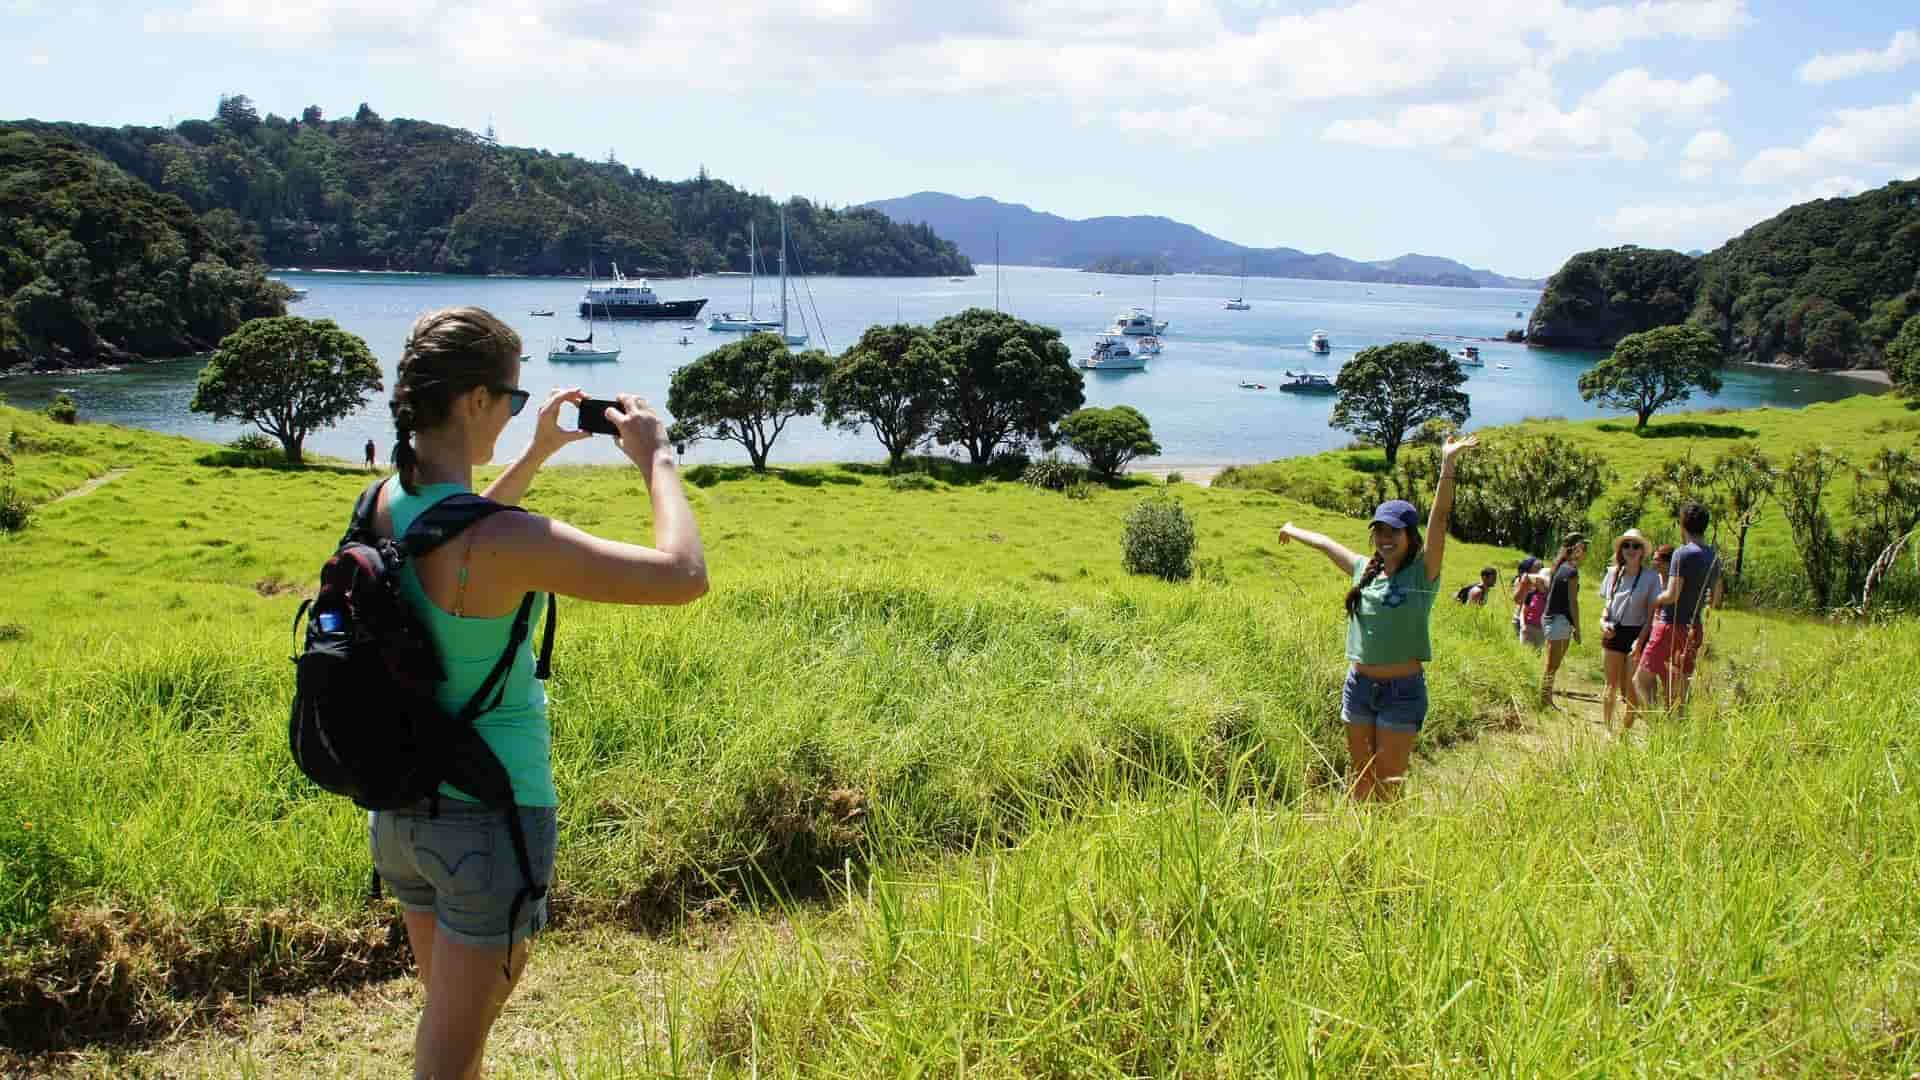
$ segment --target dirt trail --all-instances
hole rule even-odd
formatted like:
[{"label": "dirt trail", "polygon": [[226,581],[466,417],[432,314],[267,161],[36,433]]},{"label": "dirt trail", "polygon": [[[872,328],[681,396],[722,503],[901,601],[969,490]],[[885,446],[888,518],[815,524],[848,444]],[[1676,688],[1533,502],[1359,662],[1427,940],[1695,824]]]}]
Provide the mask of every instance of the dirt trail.
[{"label": "dirt trail", "polygon": [[122,467],[110,470],[81,484],[75,488],[47,501],[49,506],[72,499],[79,498],[92,493],[99,488],[129,473],[132,468]]}]

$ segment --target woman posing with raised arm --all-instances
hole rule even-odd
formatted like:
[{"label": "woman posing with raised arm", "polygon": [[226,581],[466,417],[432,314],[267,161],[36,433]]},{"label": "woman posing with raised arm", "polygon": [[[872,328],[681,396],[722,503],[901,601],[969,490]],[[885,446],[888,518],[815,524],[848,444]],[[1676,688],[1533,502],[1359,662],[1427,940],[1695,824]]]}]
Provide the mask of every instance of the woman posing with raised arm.
[{"label": "woman posing with raised arm", "polygon": [[[557,799],[551,762],[547,701],[528,645],[520,646],[507,670],[497,705],[478,714],[472,725],[507,773],[518,822],[448,785],[415,807],[369,814],[374,868],[398,899],[427,1000],[415,1037],[415,1077],[462,1078],[478,1076],[488,1033],[523,970],[532,937],[546,922],[545,890],[555,860]],[[536,513],[494,513],[399,571],[399,594],[424,622],[447,671],[438,701],[453,716],[472,698],[506,648],[523,597],[550,592],[612,604],[683,604],[702,596],[708,587],[703,549],[660,418],[639,398],[625,394],[605,413],[649,491],[654,547],[605,540]],[[380,486],[373,527],[379,537],[400,537],[417,517],[445,498],[472,491],[473,467],[490,461],[501,432],[530,396],[519,388],[521,341],[515,332],[484,309],[463,307],[429,313],[416,321],[405,344],[390,404],[399,438],[391,458],[398,474]],[[498,503],[517,504],[548,457],[587,434],[559,427],[562,406],[586,397],[572,388],[553,392],[540,408],[530,446],[483,494]],[[531,625],[542,617],[536,600]]]},{"label": "woman posing with raised arm", "polygon": [[1478,445],[1476,435],[1448,441],[1442,449],[1440,475],[1427,526],[1427,541],[1423,546],[1415,506],[1400,499],[1379,505],[1369,526],[1369,557],[1365,558],[1326,536],[1285,523],[1277,534],[1280,543],[1299,541],[1325,554],[1353,583],[1344,600],[1348,617],[1347,656],[1352,665],[1343,692],[1343,713],[1355,775],[1349,796],[1356,802],[1397,798],[1415,738],[1424,723],[1429,704],[1422,663],[1431,659],[1429,622],[1440,579],[1454,488],[1454,462],[1459,453]]}]

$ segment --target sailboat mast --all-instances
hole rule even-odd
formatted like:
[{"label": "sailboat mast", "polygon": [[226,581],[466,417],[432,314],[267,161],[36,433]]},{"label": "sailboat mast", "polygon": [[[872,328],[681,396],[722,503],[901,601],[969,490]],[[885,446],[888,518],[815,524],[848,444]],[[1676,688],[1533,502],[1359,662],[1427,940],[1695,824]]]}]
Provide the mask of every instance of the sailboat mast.
[{"label": "sailboat mast", "polygon": [[784,209],[782,208],[780,214],[781,239],[780,258],[781,300],[781,331],[783,341],[788,337],[787,244],[788,240]]},{"label": "sailboat mast", "polygon": [[995,266],[996,270],[995,281],[996,292],[995,297],[995,310],[997,314],[1000,310],[1000,234],[996,228],[995,237]]},{"label": "sailboat mast", "polygon": [[749,226],[749,261],[750,295],[749,320],[756,320],[758,316],[755,312],[757,275],[756,269],[757,259],[757,242],[754,222],[750,217]]}]

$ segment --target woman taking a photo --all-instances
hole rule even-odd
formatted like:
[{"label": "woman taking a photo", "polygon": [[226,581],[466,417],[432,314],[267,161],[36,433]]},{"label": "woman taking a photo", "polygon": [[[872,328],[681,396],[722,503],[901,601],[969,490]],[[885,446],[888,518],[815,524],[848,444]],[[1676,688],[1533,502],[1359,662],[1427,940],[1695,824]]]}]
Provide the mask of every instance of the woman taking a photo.
[{"label": "woman taking a photo", "polygon": [[1615,540],[1613,558],[1601,584],[1600,593],[1604,603],[1601,625],[1606,684],[1603,701],[1603,716],[1608,728],[1612,727],[1616,697],[1625,696],[1626,708],[1623,729],[1631,729],[1641,702],[1632,676],[1653,624],[1652,604],[1662,588],[1661,576],[1646,566],[1649,541],[1638,529],[1630,529]]},{"label": "woman taking a photo", "polygon": [[1546,642],[1544,620],[1546,597],[1536,573],[1540,565],[1540,560],[1530,555],[1519,561],[1513,591],[1514,610],[1513,625],[1520,641],[1536,649],[1543,648]]},{"label": "woman taking a photo", "polygon": [[1582,535],[1575,533],[1565,537],[1551,572],[1537,576],[1546,595],[1545,616],[1546,656],[1541,688],[1542,706],[1553,707],[1554,684],[1559,669],[1570,644],[1581,640],[1578,605],[1579,566],[1588,553],[1588,544]]},{"label": "woman taking a photo", "polygon": [[[374,868],[401,903],[406,931],[427,997],[414,1042],[415,1077],[460,1078],[478,1076],[488,1033],[526,964],[531,939],[546,923],[545,887],[552,876],[557,828],[547,700],[525,644],[508,667],[497,705],[474,718],[474,728],[507,772],[529,868],[524,874],[504,810],[483,805],[448,785],[416,806],[368,815]],[[523,597],[550,592],[609,604],[683,604],[702,596],[708,587],[703,549],[660,418],[639,398],[623,394],[605,416],[618,428],[617,442],[648,488],[654,547],[605,540],[536,513],[494,513],[400,570],[397,586],[432,638],[448,674],[436,696],[451,716],[473,696],[505,649]],[[399,438],[390,457],[397,471],[378,491],[373,530],[380,537],[400,537],[416,518],[440,500],[472,490],[474,467],[491,461],[499,435],[530,397],[519,387],[521,343],[518,334],[485,310],[464,306],[419,317],[406,340],[390,404]],[[541,405],[529,447],[482,494],[497,502],[516,506],[543,464],[559,449],[589,435],[558,426],[563,405],[585,400],[579,389],[553,391]]]},{"label": "woman taking a photo", "polygon": [[1350,796],[1356,802],[1392,800],[1398,795],[1416,735],[1424,724],[1428,703],[1423,664],[1432,658],[1429,623],[1441,573],[1453,497],[1455,457],[1478,444],[1475,435],[1448,441],[1442,449],[1440,473],[1423,543],[1415,507],[1403,499],[1380,504],[1369,524],[1369,556],[1365,558],[1323,535],[1285,523],[1277,536],[1280,544],[1298,541],[1323,553],[1352,583],[1343,603],[1348,617],[1347,657],[1351,664],[1343,693],[1343,714],[1354,775]]}]

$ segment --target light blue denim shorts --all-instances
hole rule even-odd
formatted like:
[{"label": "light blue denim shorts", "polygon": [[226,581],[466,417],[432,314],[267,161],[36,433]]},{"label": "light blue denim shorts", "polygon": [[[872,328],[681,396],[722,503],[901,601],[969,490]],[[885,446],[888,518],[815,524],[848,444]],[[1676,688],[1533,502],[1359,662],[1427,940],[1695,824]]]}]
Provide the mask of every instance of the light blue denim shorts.
[{"label": "light blue denim shorts", "polygon": [[1393,679],[1375,679],[1350,669],[1343,691],[1343,716],[1348,725],[1377,727],[1389,731],[1415,733],[1421,731],[1428,709],[1428,695],[1424,672]]},{"label": "light blue denim shorts", "polygon": [[[528,885],[515,854],[504,811],[457,798],[441,797],[436,816],[427,800],[405,810],[369,812],[369,831],[374,869],[406,911],[435,913],[438,934],[468,946],[506,949],[510,943],[531,937],[545,926],[549,914],[545,897],[523,901],[509,934],[508,920],[515,900]],[[541,884],[552,880],[557,840],[557,815],[554,807],[520,807],[518,811],[533,873]]]}]

